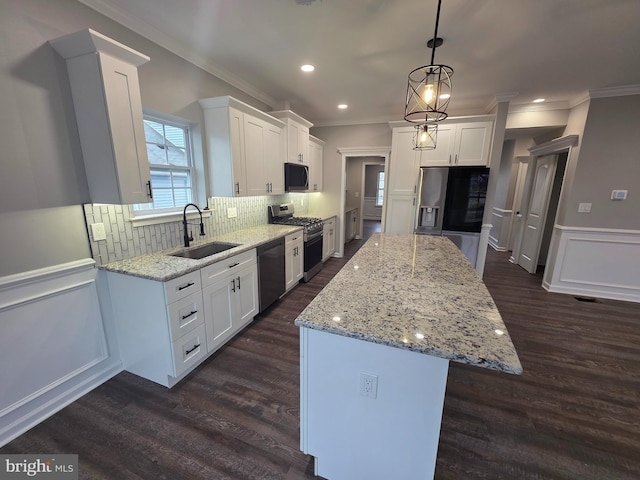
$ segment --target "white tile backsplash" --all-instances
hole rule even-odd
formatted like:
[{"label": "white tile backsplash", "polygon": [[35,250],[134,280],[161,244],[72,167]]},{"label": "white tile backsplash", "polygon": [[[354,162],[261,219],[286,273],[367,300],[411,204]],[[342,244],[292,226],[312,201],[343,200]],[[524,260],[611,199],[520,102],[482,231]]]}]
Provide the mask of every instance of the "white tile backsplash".
[{"label": "white tile backsplash", "polygon": [[[133,206],[127,205],[84,204],[84,210],[87,227],[94,223],[105,223],[106,240],[95,242],[88,233],[93,258],[99,265],[180,246],[183,244],[182,220],[134,227],[129,219],[133,217]],[[194,243],[204,241],[211,237],[266,224],[268,223],[267,207],[272,204],[285,203],[293,203],[297,216],[305,216],[308,212],[307,194],[301,192],[271,196],[259,196],[232,198],[214,197],[209,198],[208,203],[211,215],[204,218],[205,238],[198,235],[198,227],[193,225]],[[229,219],[226,212],[229,207],[237,207],[237,217]],[[190,212],[196,211],[190,208]]]}]

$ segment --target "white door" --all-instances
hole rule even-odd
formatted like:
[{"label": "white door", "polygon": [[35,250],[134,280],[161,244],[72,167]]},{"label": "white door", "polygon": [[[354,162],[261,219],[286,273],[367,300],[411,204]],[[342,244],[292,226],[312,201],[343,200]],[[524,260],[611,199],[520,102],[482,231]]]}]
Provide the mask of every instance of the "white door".
[{"label": "white door", "polygon": [[528,167],[528,158],[525,160],[518,160],[517,165],[518,170],[512,207],[511,221],[507,244],[508,251],[513,251],[522,225],[522,216],[521,212],[522,208],[522,200],[526,175]]},{"label": "white door", "polygon": [[520,250],[517,263],[530,273],[535,273],[547,214],[557,163],[557,155],[548,155],[537,159],[533,176],[532,188],[524,223],[524,228]]}]

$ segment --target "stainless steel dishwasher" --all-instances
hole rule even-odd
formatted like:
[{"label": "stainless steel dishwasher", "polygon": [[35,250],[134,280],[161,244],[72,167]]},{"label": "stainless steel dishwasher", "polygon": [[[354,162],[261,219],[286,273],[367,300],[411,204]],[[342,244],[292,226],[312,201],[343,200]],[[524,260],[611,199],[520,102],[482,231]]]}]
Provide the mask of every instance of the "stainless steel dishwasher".
[{"label": "stainless steel dishwasher", "polygon": [[285,240],[282,236],[281,238],[259,246],[257,247],[259,299],[259,312],[263,311],[277,300],[285,291]]}]

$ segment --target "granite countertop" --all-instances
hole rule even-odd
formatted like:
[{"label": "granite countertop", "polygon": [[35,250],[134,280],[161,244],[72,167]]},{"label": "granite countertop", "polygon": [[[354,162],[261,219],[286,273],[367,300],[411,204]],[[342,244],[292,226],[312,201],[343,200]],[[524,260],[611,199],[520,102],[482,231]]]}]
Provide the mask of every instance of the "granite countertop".
[{"label": "granite countertop", "polygon": [[[296,226],[273,225],[269,224],[208,238],[206,241],[194,242],[189,248],[178,247],[151,254],[139,256],[106,264],[98,267],[106,271],[130,275],[158,281],[167,281],[180,276],[200,269],[205,266],[254,248],[260,245],[298,231],[302,231],[302,227]],[[200,259],[193,259],[171,256],[175,253],[197,248],[212,242],[223,242],[239,244],[238,246],[217,254]]]},{"label": "granite countertop", "polygon": [[494,302],[484,284],[466,258],[450,240],[444,237],[404,234],[379,234],[374,234],[296,319],[295,325],[403,349],[490,369],[516,374],[522,373],[522,367],[510,337]]}]

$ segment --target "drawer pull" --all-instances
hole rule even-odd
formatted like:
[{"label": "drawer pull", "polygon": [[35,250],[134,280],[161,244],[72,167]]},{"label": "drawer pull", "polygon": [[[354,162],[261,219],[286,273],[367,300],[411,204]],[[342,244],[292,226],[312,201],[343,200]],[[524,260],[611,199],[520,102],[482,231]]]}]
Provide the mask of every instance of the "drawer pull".
[{"label": "drawer pull", "polygon": [[178,287],[178,291],[180,291],[190,287],[196,284],[192,282],[189,283],[183,286]]},{"label": "drawer pull", "polygon": [[191,311],[189,314],[185,315],[182,316],[181,319],[184,320],[196,314],[197,312],[197,310],[193,310],[195,311]]},{"label": "drawer pull", "polygon": [[237,262],[231,265],[229,265],[229,268],[232,268],[239,265],[241,263]]},{"label": "drawer pull", "polygon": [[193,348],[186,350],[185,351],[185,355],[188,355],[200,347],[200,344],[197,344],[193,346]]}]

